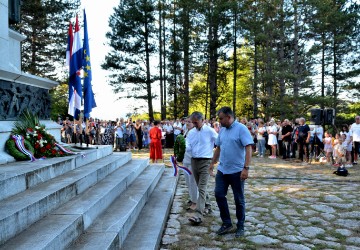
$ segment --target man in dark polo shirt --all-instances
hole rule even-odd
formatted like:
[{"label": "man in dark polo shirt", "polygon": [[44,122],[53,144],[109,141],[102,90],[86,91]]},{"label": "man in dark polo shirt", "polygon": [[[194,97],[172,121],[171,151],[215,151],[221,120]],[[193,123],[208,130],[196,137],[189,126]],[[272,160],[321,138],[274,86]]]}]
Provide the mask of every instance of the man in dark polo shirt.
[{"label": "man in dark polo shirt", "polygon": [[299,160],[303,161],[304,153],[306,158],[305,162],[308,162],[309,158],[309,143],[311,134],[310,133],[310,127],[306,124],[305,123],[305,117],[304,119],[303,117],[299,119],[299,124],[298,131],[296,139],[297,145],[298,143],[299,155]]},{"label": "man in dark polo shirt", "polygon": [[282,135],[282,145],[283,149],[282,151],[283,155],[282,159],[285,159],[290,158],[290,153],[291,137],[293,129],[292,128],[290,124],[288,119],[285,119],[283,122]]}]

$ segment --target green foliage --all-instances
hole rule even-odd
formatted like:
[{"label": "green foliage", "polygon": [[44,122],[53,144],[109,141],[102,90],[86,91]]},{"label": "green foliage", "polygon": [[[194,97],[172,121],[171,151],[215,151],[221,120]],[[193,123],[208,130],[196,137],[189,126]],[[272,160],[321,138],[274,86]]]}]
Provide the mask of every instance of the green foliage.
[{"label": "green foliage", "polygon": [[28,127],[29,128],[33,128],[36,126],[40,126],[39,118],[28,110],[27,109],[23,111],[23,112],[19,117],[17,121],[14,122],[14,125],[12,130],[12,134],[22,135],[26,135]]},{"label": "green foliage", "polygon": [[70,19],[74,17],[75,12],[80,5],[80,0],[62,0],[58,1],[50,0],[36,0],[34,1],[22,1],[21,8],[21,23],[13,27],[15,29],[26,36],[26,40],[22,42],[22,70],[31,74],[56,80],[59,78],[59,73],[58,69],[62,67],[64,59],[64,51],[66,50],[67,32]]},{"label": "green foliage", "polygon": [[[15,143],[13,139],[8,139],[5,144],[5,148],[7,152],[17,160],[20,161],[30,160],[30,157],[26,155],[18,150]],[[34,149],[30,142],[28,140],[24,140],[24,144],[25,148],[31,152],[33,155],[34,153]]]},{"label": "green foliage", "polygon": [[61,83],[55,88],[50,91],[51,99],[51,112],[50,116],[52,120],[56,121],[58,117],[59,116],[60,116],[64,119],[67,115],[68,111],[68,84],[66,83]]}]

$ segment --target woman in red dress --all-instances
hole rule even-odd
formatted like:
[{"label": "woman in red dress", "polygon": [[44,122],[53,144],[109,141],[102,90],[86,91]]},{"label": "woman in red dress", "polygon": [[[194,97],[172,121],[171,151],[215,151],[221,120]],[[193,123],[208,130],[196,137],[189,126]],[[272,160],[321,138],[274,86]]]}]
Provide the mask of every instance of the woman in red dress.
[{"label": "woman in red dress", "polygon": [[154,121],[154,127],[150,129],[149,134],[150,140],[151,138],[150,147],[150,158],[152,161],[152,163],[156,163],[158,159],[163,159],[162,152],[162,146],[161,142],[162,134],[161,130],[159,127],[159,121]]}]

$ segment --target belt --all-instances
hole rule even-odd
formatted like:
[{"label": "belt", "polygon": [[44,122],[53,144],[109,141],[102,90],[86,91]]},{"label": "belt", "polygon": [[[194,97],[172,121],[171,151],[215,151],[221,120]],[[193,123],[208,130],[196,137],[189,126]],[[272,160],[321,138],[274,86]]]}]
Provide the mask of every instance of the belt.
[{"label": "belt", "polygon": [[192,159],[197,160],[210,160],[213,158],[197,158],[193,157]]}]

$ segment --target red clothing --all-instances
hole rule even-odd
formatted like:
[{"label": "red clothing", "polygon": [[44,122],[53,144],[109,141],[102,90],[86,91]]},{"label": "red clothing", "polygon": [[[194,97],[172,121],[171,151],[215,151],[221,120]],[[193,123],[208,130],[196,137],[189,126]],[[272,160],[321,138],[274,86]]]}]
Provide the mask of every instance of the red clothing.
[{"label": "red clothing", "polygon": [[161,139],[162,135],[161,130],[157,127],[156,126],[149,130],[149,136],[151,140],[150,147],[150,159],[154,161],[158,159],[162,159],[162,148]]}]

